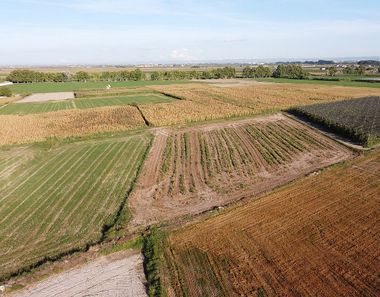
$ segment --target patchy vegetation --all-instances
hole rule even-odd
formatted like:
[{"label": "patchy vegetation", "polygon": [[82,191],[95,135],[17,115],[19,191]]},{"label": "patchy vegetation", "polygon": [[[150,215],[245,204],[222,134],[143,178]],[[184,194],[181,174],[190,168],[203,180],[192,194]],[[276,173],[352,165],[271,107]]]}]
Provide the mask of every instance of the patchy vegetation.
[{"label": "patchy vegetation", "polygon": [[175,218],[183,215],[194,214],[240,199],[247,195],[258,194],[290,181],[309,172],[353,156],[349,150],[315,131],[284,116],[278,115],[243,121],[197,126],[191,128],[158,130],[151,151],[143,168],[135,189],[130,198],[130,205],[133,215],[132,224],[145,225]]}]

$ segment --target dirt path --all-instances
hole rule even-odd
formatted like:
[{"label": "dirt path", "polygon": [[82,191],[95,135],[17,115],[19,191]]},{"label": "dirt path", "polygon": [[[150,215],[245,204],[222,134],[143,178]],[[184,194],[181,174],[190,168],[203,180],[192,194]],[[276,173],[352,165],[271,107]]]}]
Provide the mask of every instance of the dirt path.
[{"label": "dirt path", "polygon": [[132,251],[124,251],[100,258],[79,268],[76,268],[51,277],[18,293],[5,296],[23,297],[27,297],[76,296],[129,296],[134,297],[147,296],[144,285],[145,279],[143,271],[143,259],[140,253]]},{"label": "dirt path", "polygon": [[20,100],[15,103],[25,103],[38,102],[53,101],[66,100],[73,99],[75,98],[74,93],[75,92],[57,92],[53,93],[37,93],[26,97],[21,100]]}]

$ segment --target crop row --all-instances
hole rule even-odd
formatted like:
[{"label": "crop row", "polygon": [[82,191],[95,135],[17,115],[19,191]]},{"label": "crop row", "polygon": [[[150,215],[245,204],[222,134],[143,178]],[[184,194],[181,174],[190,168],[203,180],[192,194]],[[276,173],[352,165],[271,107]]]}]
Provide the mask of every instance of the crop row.
[{"label": "crop row", "polygon": [[287,187],[211,218],[174,232],[162,242],[164,262],[158,269],[162,272],[158,276],[166,290],[174,296],[359,296],[376,296],[380,293],[377,273],[379,265],[378,248],[380,241],[377,231],[379,211],[377,198],[380,194],[380,187],[377,181],[380,173],[380,153],[376,152],[342,167],[336,167],[317,176],[305,178]]},{"label": "crop row", "polygon": [[289,110],[292,113],[322,125],[329,129],[341,134],[364,145],[369,146],[374,144],[380,141],[380,97],[368,97],[364,98],[352,100],[347,100],[322,104],[318,104],[293,108]]},{"label": "crop row", "polygon": [[160,186],[159,193],[163,195],[183,195],[201,190],[202,191],[206,185],[216,190],[232,189],[243,185],[262,173],[276,171],[293,162],[302,155],[315,151],[334,149],[333,145],[328,142],[323,142],[308,131],[288,120],[280,120],[259,124],[247,124],[232,128],[213,129],[209,131],[195,130],[177,132],[168,137],[161,163],[161,173],[158,178],[157,182]]},{"label": "crop row", "polygon": [[120,140],[68,145],[50,152],[24,163],[23,170],[16,170],[13,174],[0,176],[0,214],[0,248],[2,252],[0,256],[0,278],[43,259],[79,247],[85,246],[100,239],[103,226],[111,224],[116,213],[135,177],[137,169],[140,165],[149,142],[149,136],[139,135]]}]

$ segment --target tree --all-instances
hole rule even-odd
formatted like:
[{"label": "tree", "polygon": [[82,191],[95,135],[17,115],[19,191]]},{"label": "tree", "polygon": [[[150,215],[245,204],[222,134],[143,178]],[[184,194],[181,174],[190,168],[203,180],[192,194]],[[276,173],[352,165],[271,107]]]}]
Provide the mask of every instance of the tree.
[{"label": "tree", "polygon": [[335,76],[338,70],[337,69],[335,66],[330,67],[328,68],[328,72],[329,76]]},{"label": "tree", "polygon": [[156,71],[155,71],[151,73],[150,80],[155,81],[160,80],[161,77],[160,72]]},{"label": "tree", "polygon": [[302,79],[306,78],[308,74],[304,71],[300,65],[288,65],[280,64],[273,73],[273,77],[278,78],[285,78],[298,79]]},{"label": "tree", "polygon": [[80,71],[75,74],[74,79],[78,81],[85,82],[90,79],[90,75],[86,72],[84,71]]}]

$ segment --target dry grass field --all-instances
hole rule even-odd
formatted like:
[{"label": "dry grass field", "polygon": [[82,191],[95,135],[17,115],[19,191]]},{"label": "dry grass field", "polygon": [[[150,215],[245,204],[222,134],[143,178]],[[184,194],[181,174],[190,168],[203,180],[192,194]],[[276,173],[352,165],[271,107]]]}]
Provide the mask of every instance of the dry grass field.
[{"label": "dry grass field", "polygon": [[195,225],[177,231],[168,237],[164,250],[165,262],[163,278],[168,289],[169,296],[358,296],[380,296],[380,280],[379,276],[380,258],[379,248],[380,244],[380,182],[380,152],[378,151],[367,156],[323,172],[318,176],[310,176],[271,194]]},{"label": "dry grass field", "polygon": [[263,113],[274,112],[293,106],[311,104],[318,102],[330,101],[374,95],[380,95],[380,90],[372,88],[357,88],[313,85],[258,83],[246,86],[228,87],[220,87],[200,83],[196,84],[170,85],[153,86],[149,87],[153,90],[173,95],[183,99],[183,100],[170,103],[166,103],[142,106],[141,109],[148,121],[155,126],[171,125],[188,123],[192,122],[245,116]]},{"label": "dry grass field", "polygon": [[103,132],[127,130],[146,126],[144,121],[137,109],[131,106],[120,106],[118,107],[104,107],[92,109],[80,110],[59,111],[42,114],[20,115],[0,115],[0,145],[41,141],[51,137],[64,137],[85,135]]},{"label": "dry grass field", "polygon": [[273,116],[235,122],[219,123],[180,129],[157,129],[154,143],[134,191],[129,200],[134,214],[133,224],[146,224],[171,219],[178,216],[197,213],[254,194],[263,192],[320,168],[351,157],[353,153],[344,147],[312,130],[282,115]]},{"label": "dry grass field", "polygon": [[288,84],[262,83],[257,83],[248,86],[228,87],[219,88],[215,86],[204,84],[170,85],[168,86],[152,86],[153,89],[172,94],[185,99],[200,102],[204,100],[211,99],[216,100],[235,105],[254,109],[256,113],[268,109],[276,109],[287,108],[291,106],[317,103],[321,101],[331,101],[369,96],[380,96],[380,90],[373,88],[361,88],[333,86]]}]

